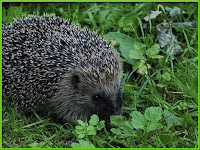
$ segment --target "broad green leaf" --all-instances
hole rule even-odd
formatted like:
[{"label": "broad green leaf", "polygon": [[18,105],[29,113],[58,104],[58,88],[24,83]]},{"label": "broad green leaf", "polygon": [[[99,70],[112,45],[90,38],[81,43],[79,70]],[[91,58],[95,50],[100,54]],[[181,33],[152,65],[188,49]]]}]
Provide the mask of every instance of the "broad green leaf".
[{"label": "broad green leaf", "polygon": [[113,128],[109,129],[112,130],[110,131],[117,135],[121,135],[122,134],[120,129],[118,128]]},{"label": "broad green leaf", "polygon": [[85,126],[85,123],[81,120],[77,120],[78,124],[82,125],[80,126]]},{"label": "broad green leaf", "polygon": [[127,137],[131,137],[129,136],[133,137],[137,136],[136,135],[133,129],[133,127],[130,121],[125,121],[123,125],[121,126],[120,127],[121,131],[122,129],[123,135],[123,136]]},{"label": "broad green leaf", "polygon": [[149,107],[145,109],[145,111],[144,115],[146,120],[157,122],[158,121],[162,118],[162,109],[159,107]]},{"label": "broad green leaf", "polygon": [[85,134],[81,133],[83,134],[79,134],[78,137],[80,139],[85,137]]},{"label": "broad green leaf", "polygon": [[154,55],[150,57],[154,59],[158,59],[165,58],[161,55]]},{"label": "broad green leaf", "polygon": [[39,144],[37,142],[33,142],[35,143],[28,144],[29,147],[34,148],[39,148]]},{"label": "broad green leaf", "polygon": [[87,127],[87,135],[96,135],[96,128],[94,126],[90,125]]},{"label": "broad green leaf", "polygon": [[134,70],[138,70],[136,71],[140,74],[147,74],[148,72],[146,71],[150,68],[151,68],[150,64],[146,63],[146,61],[142,59],[142,60],[139,61],[134,64],[132,68]]},{"label": "broad green leaf", "polygon": [[131,26],[133,26],[134,22],[134,20],[136,17],[132,15],[130,16],[125,16],[120,19],[119,24],[120,27],[123,27],[123,30],[126,31],[132,31],[133,30]]},{"label": "broad green leaf", "polygon": [[82,129],[82,130],[75,129],[75,131],[77,134],[81,134],[85,133],[85,130]]},{"label": "broad green leaf", "polygon": [[46,142],[40,142],[38,146],[40,147],[38,148],[41,148],[45,146],[46,144]]},{"label": "broad green leaf", "polygon": [[133,127],[130,121],[124,121],[124,125],[127,125],[125,126],[132,130],[133,128]]},{"label": "broad green leaf", "polygon": [[93,125],[97,125],[99,121],[99,117],[95,114],[91,116],[91,120],[90,118],[89,124]]},{"label": "broad green leaf", "polygon": [[145,64],[142,64],[140,68],[138,69],[138,73],[143,75],[148,73],[147,70],[147,68]]},{"label": "broad green leaf", "polygon": [[105,127],[105,121],[104,120],[100,121],[97,125],[97,130],[100,130]]},{"label": "broad green leaf", "polygon": [[166,121],[169,128],[171,128],[173,126],[182,125],[181,121],[182,119],[178,117],[177,118],[174,114],[167,110],[164,110],[164,111],[163,115],[164,113],[164,117]]},{"label": "broad green leaf", "polygon": [[139,50],[131,50],[129,53],[129,57],[133,59],[144,59],[143,52]]},{"label": "broad green leaf", "polygon": [[129,57],[133,59],[144,59],[143,48],[147,47],[143,44],[138,42],[134,42],[134,49],[131,49],[129,52]]},{"label": "broad green leaf", "polygon": [[171,75],[167,72],[165,72],[162,76],[164,80],[169,81],[171,80]]},{"label": "broad green leaf", "polygon": [[143,115],[142,113],[141,115],[141,113],[137,111],[133,111],[131,114],[132,120],[131,122],[134,128],[137,129],[144,129],[145,126],[147,122],[146,121]]},{"label": "broad green leaf", "polygon": [[47,143],[45,142],[41,142],[39,143],[35,142],[27,145],[29,146],[27,147],[34,148],[44,148],[45,147]]},{"label": "broad green leaf", "polygon": [[163,129],[163,125],[161,123],[155,122],[151,122],[149,123],[148,123],[146,128],[147,132],[148,132],[161,129],[162,127]]},{"label": "broad green leaf", "polygon": [[75,129],[80,130],[84,129],[83,128],[82,126],[76,126]]},{"label": "broad green leaf", "polygon": [[88,141],[80,140],[79,142],[81,146],[82,144],[83,148],[95,148],[93,144],[89,143]]},{"label": "broad green leaf", "polygon": [[72,148],[94,148],[96,147],[92,144],[84,140],[79,140],[79,143],[73,143],[71,144]]},{"label": "broad green leaf", "polygon": [[146,55],[148,55],[150,57],[154,56],[158,54],[160,50],[160,48],[159,44],[153,44],[155,45],[151,46],[152,47],[146,50]]},{"label": "broad green leaf", "polygon": [[110,118],[110,121],[112,125],[119,126],[122,124],[123,124],[123,122],[127,119],[123,116],[112,115]]},{"label": "broad green leaf", "polygon": [[119,32],[109,32],[109,33],[105,35],[105,39],[108,40],[113,40],[117,41],[120,45],[120,47],[119,48],[122,55],[127,61],[129,63],[133,65],[135,62],[135,60],[131,59],[129,56],[129,51],[135,49],[135,45],[133,41],[133,40],[134,39],[129,36]]},{"label": "broad green leaf", "polygon": [[71,144],[72,148],[82,148],[80,144],[78,143],[73,143]]},{"label": "broad green leaf", "polygon": [[123,130],[124,135],[122,136],[129,137],[133,137],[137,136],[133,130],[129,131],[131,130]]},{"label": "broad green leaf", "polygon": [[132,67],[133,70],[137,70],[138,69],[143,65],[144,65],[144,60],[140,60],[136,62]]}]

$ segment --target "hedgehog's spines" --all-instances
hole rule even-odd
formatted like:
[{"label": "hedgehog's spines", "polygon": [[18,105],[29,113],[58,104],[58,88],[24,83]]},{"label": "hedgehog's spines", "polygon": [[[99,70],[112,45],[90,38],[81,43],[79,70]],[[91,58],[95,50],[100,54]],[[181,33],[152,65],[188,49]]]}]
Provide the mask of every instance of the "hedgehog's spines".
[{"label": "hedgehog's spines", "polygon": [[[90,96],[75,90],[71,82],[72,73],[76,72],[82,81],[83,90],[93,88],[94,84],[96,84],[97,90],[103,90],[101,91],[108,94],[111,90],[115,94],[120,82],[121,73],[122,73],[120,60],[118,54],[111,49],[113,48],[94,31],[91,31],[87,28],[83,28],[77,23],[73,24],[68,20],[58,17],[50,17],[47,13],[40,16],[34,14],[32,15],[24,16],[20,19],[15,19],[10,25],[2,27],[3,46],[2,58],[3,64],[3,93],[11,93],[13,96],[13,101],[17,104],[20,109],[29,110],[32,108],[42,109],[45,105],[49,104],[48,109],[52,108],[58,116],[62,116],[61,112],[64,112],[65,117],[69,119],[70,113],[74,116],[81,118],[82,112],[89,108],[81,105],[88,103],[92,107],[94,107],[89,100]],[[69,108],[73,106],[80,110],[79,113]],[[10,86],[14,87],[12,91],[10,91]],[[89,110],[84,115],[91,113]],[[80,107],[76,106],[78,101]]]}]

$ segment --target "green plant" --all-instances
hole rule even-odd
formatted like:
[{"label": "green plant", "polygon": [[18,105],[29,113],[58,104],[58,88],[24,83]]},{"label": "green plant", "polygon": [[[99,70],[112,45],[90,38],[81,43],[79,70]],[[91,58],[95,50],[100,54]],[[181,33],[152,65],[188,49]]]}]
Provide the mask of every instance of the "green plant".
[{"label": "green plant", "polygon": [[[98,117],[95,115],[88,121],[80,121],[75,125],[69,123],[61,124],[53,121],[49,115],[42,116],[34,112],[30,115],[26,115],[9,103],[9,95],[4,95],[2,113],[3,118],[2,123],[3,128],[2,143],[3,147],[32,148],[47,148],[51,147],[56,148],[66,147],[83,148],[99,148],[106,147],[111,148],[115,147],[140,148],[197,148],[198,146],[198,79],[198,30],[197,26],[189,27],[173,27],[172,31],[177,39],[171,43],[169,49],[173,48],[176,40],[183,50],[179,55],[169,55],[167,47],[160,47],[157,29],[158,24],[164,22],[181,23],[194,22],[198,22],[198,14],[197,3],[94,3],[8,3],[4,2],[2,13],[3,24],[8,24],[12,22],[15,17],[20,18],[24,15],[49,13],[52,16],[59,16],[72,21],[70,22],[78,22],[81,26],[94,30],[103,37],[109,41],[120,52],[123,63],[123,83],[122,81],[124,113],[123,116],[111,116],[110,122],[99,121]],[[152,10],[160,13],[156,17],[146,21],[142,18],[148,17],[152,14]],[[173,9],[175,5],[178,13],[173,14],[165,10],[167,6]],[[105,124],[109,124],[110,129],[106,126],[104,127]]]},{"label": "green plant", "polygon": [[77,121],[79,125],[75,127],[75,133],[76,133],[78,138],[80,139],[86,137],[86,138],[91,135],[95,135],[98,133],[96,132],[102,130],[105,126],[105,121],[100,121],[99,123],[99,119],[97,115],[92,115],[90,120],[89,123],[85,122],[84,122],[81,120],[79,120]]}]

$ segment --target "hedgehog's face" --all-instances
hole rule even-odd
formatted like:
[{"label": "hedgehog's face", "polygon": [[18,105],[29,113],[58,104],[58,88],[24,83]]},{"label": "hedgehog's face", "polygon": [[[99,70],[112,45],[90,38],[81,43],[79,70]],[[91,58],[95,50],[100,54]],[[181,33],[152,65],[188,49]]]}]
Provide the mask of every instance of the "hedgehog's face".
[{"label": "hedgehog's face", "polygon": [[77,72],[71,76],[71,82],[73,87],[76,91],[75,93],[83,98],[81,103],[83,103],[86,107],[82,109],[85,109],[87,115],[96,114],[101,118],[105,119],[109,119],[110,115],[121,115],[122,113],[122,106],[123,108],[122,100],[122,96],[120,84],[121,82],[121,76],[112,77],[112,79],[104,78],[106,77],[100,78],[94,78],[84,73]]},{"label": "hedgehog's face", "polygon": [[108,93],[105,91],[96,91],[91,93],[91,102],[93,103],[94,107],[94,113],[97,113],[101,118],[105,119],[109,119],[110,115],[122,115],[123,111],[122,108],[123,108],[121,92],[120,88],[115,92],[117,93],[111,94],[113,93]]}]

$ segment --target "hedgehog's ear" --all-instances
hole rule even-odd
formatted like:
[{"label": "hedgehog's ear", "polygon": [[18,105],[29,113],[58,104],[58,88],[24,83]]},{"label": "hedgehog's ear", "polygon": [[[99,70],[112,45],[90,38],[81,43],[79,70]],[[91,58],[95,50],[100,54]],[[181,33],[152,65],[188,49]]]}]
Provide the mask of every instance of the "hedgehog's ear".
[{"label": "hedgehog's ear", "polygon": [[80,83],[80,78],[77,74],[73,74],[71,79],[72,85],[76,88],[78,88],[78,84]]}]

